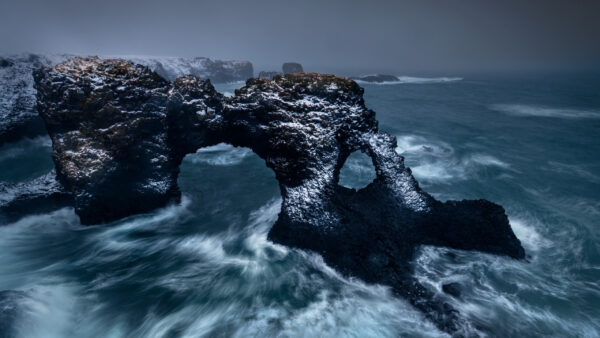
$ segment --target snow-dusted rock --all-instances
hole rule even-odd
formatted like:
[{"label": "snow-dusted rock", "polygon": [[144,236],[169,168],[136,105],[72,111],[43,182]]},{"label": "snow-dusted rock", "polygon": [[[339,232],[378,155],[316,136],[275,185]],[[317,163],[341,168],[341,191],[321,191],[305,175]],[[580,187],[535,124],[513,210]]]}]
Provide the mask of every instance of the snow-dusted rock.
[{"label": "snow-dusted rock", "polygon": [[[0,146],[6,142],[15,141],[24,137],[33,137],[47,133],[43,121],[39,118],[36,106],[36,91],[33,86],[33,71],[43,66],[52,66],[76,56],[65,54],[23,54],[0,57]],[[210,79],[213,83],[243,81],[253,76],[253,65],[248,61],[230,61],[214,60],[203,57],[191,57],[187,58],[175,57],[125,56],[119,58],[128,60],[148,67],[167,80],[172,81],[178,77],[189,74],[199,76],[205,79]]]},{"label": "snow-dusted rock", "polygon": [[229,82],[244,81],[254,76],[253,65],[248,61],[231,61],[215,60],[204,57],[191,57],[187,58],[181,57],[160,57],[138,56],[126,56],[118,58],[123,58],[138,64],[145,65],[155,72],[169,81],[173,81],[178,77],[186,75],[192,75],[211,80],[214,83],[224,83]]},{"label": "snow-dusted rock", "polygon": [[[345,274],[358,277],[368,282],[389,285],[396,295],[403,297],[420,310],[441,329],[453,334],[469,336],[469,325],[449,304],[412,278],[412,263],[415,249],[423,244],[486,252],[518,258],[524,258],[524,250],[511,229],[502,207],[485,200],[439,202],[421,189],[401,156],[396,153],[396,138],[378,131],[374,112],[364,105],[363,90],[352,80],[336,76],[312,73],[298,73],[266,78],[251,79],[229,99],[217,93],[209,82],[188,75],[169,83],[146,68],[125,61],[89,58],[73,60],[35,72],[40,112],[46,123],[53,142],[53,154],[59,180],[75,197],[75,208],[83,223],[92,224],[146,211],[179,198],[176,180],[179,165],[186,154],[222,142],[250,148],[273,170],[279,183],[283,201],[279,217],[269,234],[271,240],[290,246],[320,253],[328,264]],[[358,191],[338,185],[340,169],[350,154],[358,149],[371,157],[376,170],[376,180]]]},{"label": "snow-dusted rock", "polygon": [[53,156],[58,178],[74,195],[76,212],[86,224],[108,221],[161,206],[180,197],[176,183],[177,165],[171,159],[171,149],[167,142],[165,105],[170,83],[146,68],[123,60],[104,60],[97,58],[75,58],[54,67],[35,72],[39,111],[44,120],[53,143]]},{"label": "snow-dusted rock", "polygon": [[43,122],[37,114],[35,92],[33,85],[32,71],[43,66],[50,66],[68,59],[70,55],[44,55],[26,54],[0,57],[0,146],[6,142],[15,141],[23,137],[34,137],[46,133]]}]

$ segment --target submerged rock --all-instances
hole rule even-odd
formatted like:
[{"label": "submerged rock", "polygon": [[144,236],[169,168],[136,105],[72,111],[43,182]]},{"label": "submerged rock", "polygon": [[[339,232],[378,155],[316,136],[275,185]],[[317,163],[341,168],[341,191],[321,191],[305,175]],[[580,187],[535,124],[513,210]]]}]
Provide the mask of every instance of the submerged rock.
[{"label": "submerged rock", "polygon": [[282,67],[283,74],[301,73],[303,72],[303,68],[301,64],[293,62],[287,62],[283,64]]},{"label": "submerged rock", "polygon": [[[367,282],[389,285],[396,295],[403,297],[420,310],[442,330],[457,335],[470,335],[470,325],[452,306],[438,299],[412,276],[415,249],[421,245],[433,245],[465,250],[475,250],[518,258],[524,258],[524,250],[512,231],[503,207],[485,200],[438,201],[421,189],[401,156],[396,154],[396,137],[378,131],[375,113],[364,105],[363,90],[352,80],[331,75],[302,73],[266,78],[251,79],[229,99],[216,92],[211,83],[193,76],[184,76],[170,84],[148,69],[125,61],[88,58],[71,60],[52,68],[45,68],[35,73],[40,112],[46,123],[53,142],[53,155],[59,181],[75,196],[75,209],[83,224],[94,224],[149,210],[178,199],[179,193],[176,182],[179,165],[186,154],[223,142],[252,149],[274,172],[279,183],[283,201],[278,219],[267,236],[275,242],[320,253],[328,264],[345,275],[359,277]],[[340,170],[349,155],[359,150],[371,157],[376,170],[376,179],[359,191],[338,185]]]},{"label": "submerged rock", "polygon": [[457,298],[460,298],[462,292],[461,291],[461,286],[460,284],[455,282],[450,282],[452,283],[443,284],[442,287],[442,291],[448,294]]},{"label": "submerged rock", "polygon": [[351,77],[351,79],[360,81],[376,83],[391,82],[399,81],[399,78],[393,75],[376,74],[374,75],[369,75],[357,77]]}]

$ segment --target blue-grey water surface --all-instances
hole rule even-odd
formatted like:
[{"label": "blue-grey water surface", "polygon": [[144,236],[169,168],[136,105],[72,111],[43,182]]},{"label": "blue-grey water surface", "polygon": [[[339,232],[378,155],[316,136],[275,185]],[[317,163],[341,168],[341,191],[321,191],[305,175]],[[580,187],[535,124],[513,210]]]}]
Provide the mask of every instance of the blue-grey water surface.
[{"label": "blue-grey water surface", "polygon": [[[261,159],[247,149],[218,145],[185,157],[179,181],[184,197],[182,203],[101,226],[83,227],[71,208],[29,217],[0,227],[0,290],[18,290],[27,295],[16,300],[24,311],[13,319],[20,337],[445,337],[405,301],[391,297],[388,288],[345,278],[326,266],[318,255],[269,243],[265,236],[279,213],[280,197],[276,179]],[[528,260],[520,261],[473,252],[464,252],[428,247],[421,248],[415,261],[416,277],[429,288],[440,291],[443,283],[456,282],[462,284],[462,299],[448,298],[451,303],[492,337],[599,337],[600,325],[600,76],[482,76],[430,79],[405,78],[400,82],[377,85],[364,83],[366,105],[376,111],[381,129],[398,137],[398,150],[424,189],[440,199],[486,198],[504,206],[514,230],[527,251]],[[47,136],[6,145],[0,149],[0,181],[23,182],[52,170],[51,144]],[[352,155],[343,170],[340,184],[361,187],[373,178],[369,159]],[[242,83],[216,86],[228,96]]]}]

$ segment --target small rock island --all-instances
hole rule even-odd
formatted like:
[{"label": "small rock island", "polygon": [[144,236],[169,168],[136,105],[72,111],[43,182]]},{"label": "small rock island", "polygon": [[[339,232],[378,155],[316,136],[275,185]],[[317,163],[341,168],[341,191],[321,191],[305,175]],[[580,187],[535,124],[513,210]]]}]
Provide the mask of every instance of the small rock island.
[{"label": "small rock island", "polygon": [[[1,202],[0,207],[9,208],[15,200],[21,209],[32,210],[46,199],[59,198],[55,204],[73,205],[83,224],[96,224],[110,221],[179,201],[181,194],[177,185],[179,167],[185,155],[222,142],[252,149],[275,173],[283,200],[279,216],[269,233],[269,239],[281,244],[322,254],[325,262],[347,276],[355,276],[365,281],[389,286],[394,294],[407,300],[443,331],[459,336],[470,336],[468,321],[442,297],[420,284],[412,275],[415,250],[420,245],[442,246],[462,250],[473,250],[520,259],[525,257],[524,249],[512,230],[503,207],[486,200],[438,201],[421,189],[401,156],[396,151],[396,138],[379,130],[375,112],[365,106],[362,88],[352,80],[338,76],[310,73],[296,73],[268,78],[252,78],[229,99],[216,91],[210,81],[193,76],[182,76],[170,83],[146,67],[119,59],[75,58],[51,67],[42,68],[34,73],[38,109],[52,140],[56,173],[37,181],[35,187],[47,187],[40,193],[14,194],[14,200]],[[338,185],[340,171],[349,155],[357,150],[371,157],[376,171],[376,180],[358,191]],[[27,207],[28,196],[36,197]]]}]

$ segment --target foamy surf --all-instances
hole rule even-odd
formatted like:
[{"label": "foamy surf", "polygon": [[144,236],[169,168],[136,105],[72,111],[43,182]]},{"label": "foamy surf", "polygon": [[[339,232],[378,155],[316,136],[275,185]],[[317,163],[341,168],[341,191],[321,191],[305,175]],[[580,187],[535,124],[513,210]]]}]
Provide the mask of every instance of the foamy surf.
[{"label": "foamy surf", "polygon": [[398,80],[396,81],[371,82],[360,80],[356,80],[354,81],[360,84],[379,85],[388,85],[411,84],[433,84],[450,83],[460,81],[464,79],[460,77],[430,77],[432,78],[424,77],[397,76]]},{"label": "foamy surf", "polygon": [[579,109],[553,107],[519,104],[496,104],[490,106],[490,109],[496,111],[514,116],[533,117],[559,118],[566,119],[600,119],[600,111]]},{"label": "foamy surf", "polygon": [[217,166],[226,166],[239,164],[247,157],[253,153],[249,148],[235,147],[228,144],[222,143],[214,146],[206,147],[198,149],[195,153],[186,156],[185,160],[194,163],[204,163]]},{"label": "foamy surf", "polygon": [[463,180],[475,177],[478,171],[489,167],[493,167],[505,170],[510,169],[510,165],[494,156],[475,152],[459,155],[451,145],[442,141],[430,139],[417,135],[398,135],[397,142],[396,152],[404,156],[415,177],[419,180],[427,181],[442,182],[454,179]]}]

